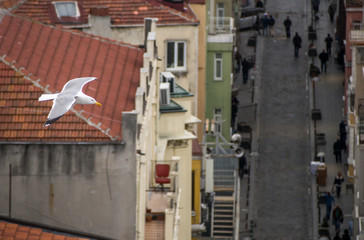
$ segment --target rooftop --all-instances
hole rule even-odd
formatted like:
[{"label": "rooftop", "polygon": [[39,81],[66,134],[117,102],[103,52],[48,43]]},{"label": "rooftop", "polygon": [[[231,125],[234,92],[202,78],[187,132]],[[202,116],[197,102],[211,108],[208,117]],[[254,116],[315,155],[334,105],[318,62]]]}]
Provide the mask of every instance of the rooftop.
[{"label": "rooftop", "polygon": [[105,9],[102,13],[109,15],[111,19],[111,24],[115,26],[136,25],[144,25],[144,18],[157,18],[159,19],[157,24],[161,25],[180,24],[194,24],[198,23],[198,20],[185,0],[180,3],[173,3],[169,1],[159,0],[83,0],[77,1],[77,6],[79,10],[79,16],[75,17],[59,17],[55,9],[53,2],[63,2],[66,0],[53,1],[55,0],[28,0],[18,5],[12,12],[44,23],[51,24],[83,25],[88,23],[88,17],[92,9],[101,7]]},{"label": "rooftop", "polygon": [[[13,15],[2,12],[0,16],[0,116],[0,141],[99,141],[122,140],[121,126],[122,112],[132,111],[135,107],[135,95],[140,79],[139,71],[142,66],[144,50],[129,44],[122,43],[59,27],[48,26]],[[51,102],[38,102],[38,97],[45,92],[52,93],[59,92],[67,81],[73,78],[89,76],[98,78],[84,87],[85,94],[92,96],[103,105],[102,107],[86,105],[74,107],[76,114],[71,111],[47,128],[42,127],[51,108]]]}]

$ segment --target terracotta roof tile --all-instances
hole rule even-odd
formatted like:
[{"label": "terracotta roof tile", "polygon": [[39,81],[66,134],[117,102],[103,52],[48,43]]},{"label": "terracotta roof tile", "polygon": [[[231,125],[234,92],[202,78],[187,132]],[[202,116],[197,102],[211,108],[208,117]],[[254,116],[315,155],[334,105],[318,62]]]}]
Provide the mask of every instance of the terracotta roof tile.
[{"label": "terracotta roof tile", "polygon": [[29,18],[35,19],[41,22],[49,24],[70,24],[75,25],[87,23],[91,9],[99,7],[107,8],[108,11],[104,10],[103,12],[108,12],[111,18],[111,23],[114,25],[142,25],[146,17],[159,19],[158,24],[194,24],[198,22],[198,20],[189,6],[185,1],[182,3],[172,3],[159,0],[87,0],[81,0],[77,1],[81,16],[77,18],[58,19],[56,15],[55,10],[52,4],[53,0],[28,0],[17,6],[13,11],[14,13],[25,16]]},{"label": "terracotta roof tile", "polygon": [[[0,23],[0,141],[100,141],[121,140],[121,124],[122,112],[133,110],[135,102],[135,93],[139,83],[139,70],[142,66],[144,51],[134,46],[92,36],[88,34],[43,25],[10,15],[5,15]],[[88,105],[75,107],[77,114],[71,111],[47,128],[42,127],[52,105],[52,102],[38,102],[38,97],[46,90],[53,92],[60,91],[65,83],[70,79],[85,76],[94,76],[99,79],[86,85],[83,91],[102,103],[102,108]],[[77,127],[78,131],[71,131],[71,126]],[[13,42],[21,42],[16,47],[12,46]],[[23,25],[30,27],[30,32]],[[110,128],[109,133],[104,130]]]},{"label": "terracotta roof tile", "polygon": [[47,229],[44,230],[40,228],[35,228],[27,226],[24,226],[12,223],[6,221],[0,220],[0,239],[5,240],[5,239],[18,240],[87,240],[90,238],[84,238],[76,237],[75,235],[71,236],[68,236],[60,234],[59,232],[55,233],[54,232]]}]

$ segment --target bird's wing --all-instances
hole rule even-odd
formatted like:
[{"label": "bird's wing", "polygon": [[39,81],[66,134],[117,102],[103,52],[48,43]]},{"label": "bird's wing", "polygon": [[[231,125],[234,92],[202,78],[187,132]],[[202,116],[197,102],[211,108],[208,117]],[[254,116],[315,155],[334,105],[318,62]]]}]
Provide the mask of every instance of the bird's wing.
[{"label": "bird's wing", "polygon": [[44,126],[48,126],[59,119],[61,117],[72,107],[76,100],[75,98],[82,90],[83,86],[87,83],[96,79],[95,77],[84,77],[82,78],[76,78],[69,81],[65,84],[62,90],[53,101],[53,105],[51,110],[44,125]]},{"label": "bird's wing", "polygon": [[61,92],[62,93],[67,91],[69,94],[74,93],[75,96],[78,92],[82,91],[82,89],[85,84],[89,82],[98,79],[95,77],[83,77],[81,78],[76,78],[68,81],[64,86]]},{"label": "bird's wing", "polygon": [[59,95],[53,102],[52,108],[48,115],[47,119],[44,125],[45,126],[47,126],[58,120],[61,117],[68,111],[70,110],[76,99],[75,100],[74,96],[68,95]]}]

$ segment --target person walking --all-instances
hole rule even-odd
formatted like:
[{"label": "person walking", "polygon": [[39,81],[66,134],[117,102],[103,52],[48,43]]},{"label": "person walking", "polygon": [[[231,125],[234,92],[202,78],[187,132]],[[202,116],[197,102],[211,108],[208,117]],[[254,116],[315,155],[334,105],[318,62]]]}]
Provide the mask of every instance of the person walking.
[{"label": "person walking", "polygon": [[255,7],[258,8],[264,8],[264,5],[262,1],[261,0],[257,0],[256,3]]},{"label": "person walking", "polygon": [[346,128],[346,124],[344,120],[342,120],[339,125],[340,131],[340,137],[341,147],[346,153],[347,151],[346,141],[347,135]]},{"label": "person walking", "polygon": [[330,17],[330,21],[332,22],[334,21],[334,17],[336,10],[336,8],[334,4],[332,2],[329,6],[328,11]]},{"label": "person walking", "polygon": [[327,192],[326,195],[326,219],[329,220],[330,220],[330,216],[332,208],[332,205],[336,203],[335,202],[334,197],[329,193],[331,192]]},{"label": "person walking", "polygon": [[283,24],[285,28],[286,33],[286,37],[289,38],[290,38],[290,30],[292,23],[288,15],[287,18],[284,20]]},{"label": "person walking", "polygon": [[248,62],[246,58],[243,58],[242,63],[243,80],[243,84],[246,84],[248,80],[248,75],[250,67],[250,63]]},{"label": "person walking", "polygon": [[273,16],[271,15],[270,14],[268,21],[269,32],[269,36],[273,37],[274,35],[274,28],[275,20]]},{"label": "person walking", "polygon": [[269,20],[268,15],[266,12],[263,16],[263,18],[261,19],[263,30],[263,34],[264,36],[268,36],[269,34],[269,28],[268,30],[269,22],[268,24]]},{"label": "person walking", "polygon": [[326,73],[327,71],[327,62],[329,58],[328,55],[324,49],[323,49],[321,53],[319,54],[319,58],[321,62],[321,71],[322,73]]},{"label": "person walking", "polygon": [[340,231],[340,225],[343,221],[343,214],[341,209],[337,204],[332,213],[332,223],[335,227],[336,232],[337,231]]},{"label": "person walking", "polygon": [[342,160],[341,154],[342,148],[342,144],[340,140],[341,139],[337,139],[333,145],[333,152],[335,156],[336,163],[341,163],[341,158]]},{"label": "person walking", "polygon": [[349,233],[349,230],[347,229],[345,229],[343,234],[341,240],[351,240]]},{"label": "person walking", "polygon": [[236,64],[236,68],[235,69],[236,73],[239,73],[240,71],[240,66],[242,59],[242,57],[239,51],[237,51],[235,55]]},{"label": "person walking", "polygon": [[340,235],[339,237],[340,231],[337,231],[335,237],[334,236],[333,240],[341,240],[341,239]]},{"label": "person walking", "polygon": [[329,57],[331,56],[331,50],[333,39],[330,35],[329,33],[325,39],[326,46],[326,50]]},{"label": "person walking", "polygon": [[298,57],[299,53],[299,49],[302,47],[301,43],[302,45],[302,40],[298,33],[296,31],[296,33],[292,41],[294,45],[294,53],[295,57]]},{"label": "person walking", "polygon": [[344,179],[341,172],[338,172],[337,176],[335,177],[333,185],[336,187],[336,194],[337,198],[340,198],[341,188],[342,184],[344,181]]},{"label": "person walking", "polygon": [[242,178],[243,178],[244,174],[244,172],[246,164],[246,160],[245,153],[243,156],[239,158],[239,177]]},{"label": "person walking", "polygon": [[231,125],[232,129],[235,129],[235,122],[238,111],[238,107],[239,103],[238,99],[235,96],[232,100],[231,115]]}]

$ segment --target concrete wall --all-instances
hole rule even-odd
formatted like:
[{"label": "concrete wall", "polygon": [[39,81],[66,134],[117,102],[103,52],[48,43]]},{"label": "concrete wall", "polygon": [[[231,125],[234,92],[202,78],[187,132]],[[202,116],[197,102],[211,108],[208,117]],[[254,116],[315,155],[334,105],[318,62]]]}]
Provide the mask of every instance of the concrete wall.
[{"label": "concrete wall", "polygon": [[11,216],[15,218],[96,234],[117,239],[135,239],[136,205],[136,178],[135,139],[135,115],[123,116],[123,139],[128,140],[124,143],[97,144],[85,143],[73,143],[69,144],[49,143],[0,143],[0,214],[7,216],[9,212],[9,166],[12,165],[11,210]]}]

